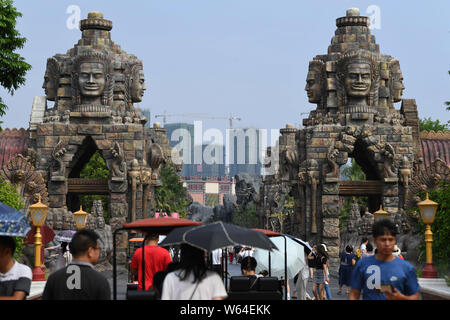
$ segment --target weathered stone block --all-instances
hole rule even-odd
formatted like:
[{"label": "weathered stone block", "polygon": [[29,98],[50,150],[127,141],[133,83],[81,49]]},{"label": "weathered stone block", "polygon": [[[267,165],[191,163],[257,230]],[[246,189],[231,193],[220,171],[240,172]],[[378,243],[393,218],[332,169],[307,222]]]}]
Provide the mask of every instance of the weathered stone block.
[{"label": "weathered stone block", "polygon": [[66,195],[49,195],[49,207],[54,208],[60,208],[64,206],[65,205]]},{"label": "weathered stone block", "polygon": [[76,135],[77,136],[71,136],[69,140],[69,144],[76,145],[81,145],[83,141],[85,138],[84,136],[80,136]]},{"label": "weathered stone block", "polygon": [[332,194],[334,195],[339,193],[339,187],[337,183],[323,183],[322,188],[324,194]]},{"label": "weathered stone block", "polygon": [[100,125],[88,125],[80,124],[78,127],[78,134],[85,134],[94,135],[98,135],[102,133],[102,126]]},{"label": "weathered stone block", "polygon": [[63,124],[55,124],[53,125],[54,129],[53,128],[54,135],[59,135],[59,136],[63,135],[65,136],[69,134],[68,131],[68,126]]},{"label": "weathered stone block", "polygon": [[53,126],[48,124],[42,124],[37,126],[37,134],[40,136],[46,136],[53,135]]},{"label": "weathered stone block", "polygon": [[338,238],[339,236],[339,219],[335,218],[324,218],[323,221],[323,237],[332,238]]},{"label": "weathered stone block", "polygon": [[65,195],[67,192],[67,182],[65,181],[58,182],[50,181],[48,184],[48,193],[54,195]]},{"label": "weathered stone block", "polygon": [[98,149],[103,150],[109,150],[112,146],[112,142],[109,140],[105,140],[101,139],[103,140],[97,140],[95,141],[97,145]]},{"label": "weathered stone block", "polygon": [[129,151],[134,150],[134,141],[132,140],[125,140],[124,143],[124,149],[125,151]]},{"label": "weathered stone block", "polygon": [[50,148],[51,148],[57,145],[58,141],[59,141],[59,137],[51,136],[46,136],[45,139],[45,147]]}]

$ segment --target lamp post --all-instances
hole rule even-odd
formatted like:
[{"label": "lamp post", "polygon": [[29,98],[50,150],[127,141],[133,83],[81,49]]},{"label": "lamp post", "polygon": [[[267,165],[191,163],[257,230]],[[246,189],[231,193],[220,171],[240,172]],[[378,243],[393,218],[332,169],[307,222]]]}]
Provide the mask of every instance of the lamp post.
[{"label": "lamp post", "polygon": [[380,209],[378,211],[374,212],[374,219],[375,221],[379,219],[381,217],[388,218],[386,217],[390,214],[384,210],[383,209],[381,203],[380,205]]},{"label": "lamp post", "polygon": [[74,219],[77,229],[77,230],[81,230],[85,228],[87,220],[87,212],[86,212],[82,210],[82,206],[80,206],[80,210],[76,212],[73,213]]},{"label": "lamp post", "polygon": [[432,250],[433,234],[431,230],[431,224],[434,222],[436,213],[439,204],[429,199],[428,192],[426,195],[426,200],[422,201],[417,204],[421,213],[422,220],[426,225],[425,237],[426,249],[426,265],[422,273],[422,278],[438,278],[437,273],[432,263]]},{"label": "lamp post", "polygon": [[32,219],[32,222],[36,229],[35,236],[35,259],[34,268],[32,272],[32,281],[45,281],[45,275],[42,270],[41,263],[41,259],[42,237],[40,232],[40,228],[44,225],[48,209],[49,208],[45,204],[41,203],[41,197],[39,196],[38,202],[34,204],[29,207],[29,211]]}]

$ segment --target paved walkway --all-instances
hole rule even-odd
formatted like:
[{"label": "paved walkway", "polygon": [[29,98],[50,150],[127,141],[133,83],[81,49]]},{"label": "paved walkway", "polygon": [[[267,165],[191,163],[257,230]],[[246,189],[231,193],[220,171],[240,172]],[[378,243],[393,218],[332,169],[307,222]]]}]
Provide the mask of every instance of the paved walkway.
[{"label": "paved walkway", "polygon": [[[126,295],[126,291],[127,275],[128,274],[127,269],[122,268],[118,267],[117,288],[117,300],[125,300]],[[345,288],[343,288],[343,295],[337,295],[338,289],[338,279],[332,276],[330,280],[330,287],[332,294],[332,300],[347,300],[347,295],[345,295]],[[237,276],[241,275],[240,264],[228,264],[228,271],[231,276]],[[113,291],[112,271],[106,271],[101,273],[107,278],[111,288],[111,295]],[[307,290],[308,294],[313,298],[312,289],[312,280],[308,280]],[[290,283],[291,295],[294,288],[293,280],[291,278]]]}]

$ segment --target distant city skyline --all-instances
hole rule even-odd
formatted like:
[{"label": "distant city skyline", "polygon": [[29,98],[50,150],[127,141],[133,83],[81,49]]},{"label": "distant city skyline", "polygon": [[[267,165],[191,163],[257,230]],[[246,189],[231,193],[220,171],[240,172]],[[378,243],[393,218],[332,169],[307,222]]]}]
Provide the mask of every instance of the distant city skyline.
[{"label": "distant city skyline", "polygon": [[[450,112],[446,111],[444,102],[450,100],[449,87],[450,29],[448,25],[449,0],[413,3],[404,1],[343,1],[325,0],[319,2],[260,0],[190,0],[144,1],[130,0],[125,3],[103,0],[90,1],[84,0],[35,1],[17,0],[13,3],[23,15],[17,22],[17,29],[28,40],[19,52],[32,67],[26,76],[26,83],[11,96],[1,88],[0,94],[9,108],[1,119],[3,128],[28,128],[34,96],[44,96],[42,85],[47,58],[59,53],[65,53],[81,39],[81,31],[74,28],[77,9],[81,19],[85,19],[90,11],[102,11],[105,18],[113,22],[112,40],[128,53],[133,54],[143,61],[147,87],[142,103],[135,106],[151,111],[150,123],[163,122],[154,116],[165,112],[172,114],[200,113],[225,119],[202,119],[204,129],[215,128],[223,132],[230,126],[226,118],[231,114],[242,121],[233,121],[233,128],[255,127],[267,130],[284,128],[288,122],[295,127],[300,126],[307,113],[317,107],[309,103],[304,89],[309,60],[319,54],[325,54],[336,29],[336,18],[343,17],[349,7],[359,7],[361,15],[374,16],[372,33],[380,47],[380,52],[399,59],[404,78],[405,91],[402,98],[416,98],[420,118],[430,117],[445,123],[450,117]],[[191,118],[171,117],[170,121],[185,122]]]}]

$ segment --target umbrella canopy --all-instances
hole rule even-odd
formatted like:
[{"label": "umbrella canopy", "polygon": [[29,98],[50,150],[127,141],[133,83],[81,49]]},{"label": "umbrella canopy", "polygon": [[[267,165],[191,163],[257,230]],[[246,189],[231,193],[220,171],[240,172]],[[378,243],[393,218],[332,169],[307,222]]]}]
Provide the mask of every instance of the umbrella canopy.
[{"label": "umbrella canopy", "polygon": [[267,250],[278,249],[265,234],[246,228],[226,223],[219,221],[210,224],[194,227],[186,227],[173,230],[160,244],[162,246],[166,246],[177,245],[185,243],[203,250],[209,252],[219,248],[224,248],[230,246],[234,246],[238,245],[255,247]]},{"label": "umbrella canopy", "polygon": [[25,216],[21,212],[14,209],[0,202],[0,236],[6,236],[25,237],[27,233],[31,230],[31,228]]},{"label": "umbrella canopy", "polygon": [[311,245],[307,242],[293,236],[292,235],[284,234],[286,236],[298,243],[304,246],[304,247],[306,254],[309,254],[312,250],[312,249]]},{"label": "umbrella canopy", "polygon": [[[53,240],[55,238],[55,234],[52,228],[51,228],[46,225],[42,225],[44,226],[40,227],[41,239],[42,244],[46,244]],[[25,244],[34,244],[36,231],[36,227],[32,225],[31,229],[26,236],[25,240],[24,241]]]},{"label": "umbrella canopy", "polygon": [[77,231],[69,230],[65,230],[59,233],[59,234],[55,236],[55,240],[59,241],[60,242],[71,242],[71,241],[73,237],[76,232]]},{"label": "umbrella canopy", "polygon": [[[294,278],[297,273],[306,265],[304,257],[304,246],[288,237],[286,237],[287,255],[287,278],[290,279]],[[271,237],[271,241],[279,248],[279,251],[272,252],[270,255],[271,271],[271,275],[281,278],[285,278],[285,258],[284,254],[285,250],[285,239],[282,237]],[[257,261],[256,274],[263,270],[268,270],[269,255],[267,250],[256,249],[253,256]]]},{"label": "umbrella canopy", "polygon": [[200,222],[196,222],[191,220],[179,218],[166,217],[164,218],[150,218],[138,220],[131,223],[125,224],[123,225],[122,229],[138,230],[145,233],[148,232],[153,232],[161,234],[167,234],[175,228],[187,226],[199,225],[203,224]]}]

